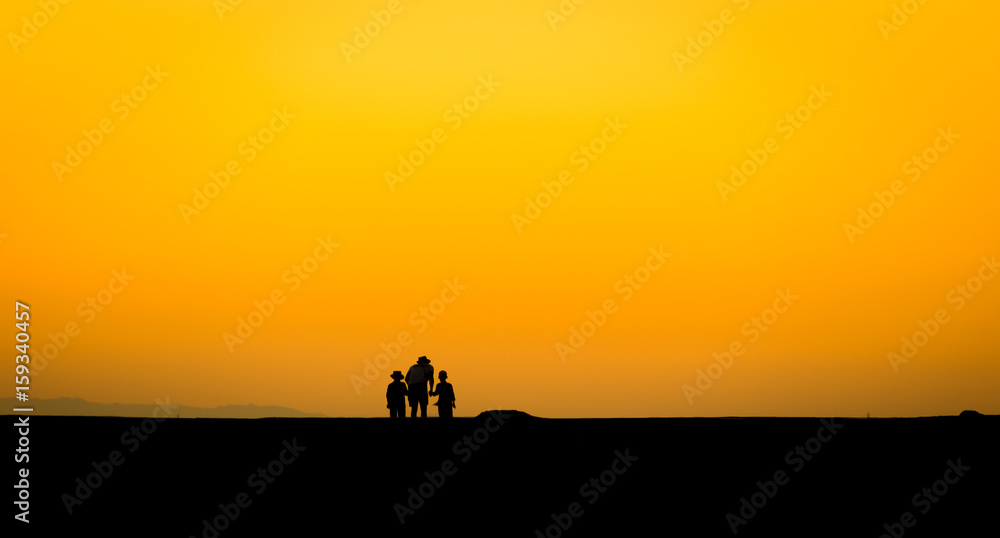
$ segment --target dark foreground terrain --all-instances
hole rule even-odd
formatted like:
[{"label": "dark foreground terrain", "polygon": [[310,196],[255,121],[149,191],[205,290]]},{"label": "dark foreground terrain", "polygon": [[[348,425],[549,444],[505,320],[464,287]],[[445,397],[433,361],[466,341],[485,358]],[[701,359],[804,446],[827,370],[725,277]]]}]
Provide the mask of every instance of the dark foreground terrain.
[{"label": "dark foreground terrain", "polygon": [[999,416],[904,419],[804,419],[797,418],[549,420],[511,412],[494,412],[444,423],[436,418],[395,422],[385,419],[145,419],[34,416],[30,418],[30,525],[14,522],[15,536],[161,536],[219,538],[238,536],[502,536],[506,537],[659,536],[734,536],[782,536],[981,536],[997,532]]}]

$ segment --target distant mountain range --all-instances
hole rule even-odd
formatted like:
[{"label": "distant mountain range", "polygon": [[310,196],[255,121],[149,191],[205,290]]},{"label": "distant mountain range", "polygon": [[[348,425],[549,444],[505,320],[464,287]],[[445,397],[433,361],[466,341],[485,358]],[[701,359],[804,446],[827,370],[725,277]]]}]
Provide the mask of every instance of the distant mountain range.
[{"label": "distant mountain range", "polygon": [[[39,399],[33,398],[27,404],[35,410],[30,414],[56,416],[103,416],[126,417],[151,417],[159,404],[155,402],[144,404],[123,404],[115,403],[109,404],[90,402],[80,398]],[[326,417],[317,413],[307,413],[294,409],[280,406],[228,405],[211,408],[202,408],[183,405],[176,406],[176,402],[163,401],[168,405],[170,415],[182,418],[221,418]],[[25,403],[12,398],[0,398],[0,414],[8,415],[15,414],[12,409],[24,407]],[[168,412],[168,408],[157,412],[157,416],[165,416]]]}]

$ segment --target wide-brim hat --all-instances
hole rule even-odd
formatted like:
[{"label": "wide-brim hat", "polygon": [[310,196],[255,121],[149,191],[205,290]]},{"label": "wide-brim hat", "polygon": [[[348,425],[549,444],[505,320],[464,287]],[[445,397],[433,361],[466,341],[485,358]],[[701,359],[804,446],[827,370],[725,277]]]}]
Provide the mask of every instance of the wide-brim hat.
[{"label": "wide-brim hat", "polygon": [[398,371],[393,371],[390,377],[396,380],[399,380],[404,379],[405,376],[403,375],[401,371],[397,370]]},{"label": "wide-brim hat", "polygon": [[426,356],[422,356],[417,359],[417,363],[420,364],[427,364],[431,362]]}]

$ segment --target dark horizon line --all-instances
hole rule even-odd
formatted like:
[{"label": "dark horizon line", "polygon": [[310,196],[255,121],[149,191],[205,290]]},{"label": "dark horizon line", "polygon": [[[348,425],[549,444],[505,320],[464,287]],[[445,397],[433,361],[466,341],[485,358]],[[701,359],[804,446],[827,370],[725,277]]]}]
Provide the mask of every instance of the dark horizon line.
[{"label": "dark horizon line", "polygon": [[[42,416],[108,418],[150,418],[158,404],[138,404],[93,402],[79,397],[61,397],[45,399],[41,398],[22,403],[13,397],[0,398],[3,405],[2,415],[31,415]],[[373,415],[333,416],[320,413],[309,413],[290,407],[279,405],[239,404],[226,404],[213,407],[198,407],[166,402],[182,412],[168,418],[229,419],[368,419],[388,418],[381,414]],[[635,420],[658,419],[763,419],[771,418],[795,419],[841,418],[846,419],[907,419],[970,416],[996,416],[969,409],[953,414],[902,416],[835,416],[761,415],[677,415],[597,417],[545,417],[514,409],[485,409],[475,415],[465,415],[453,417],[457,419],[476,418],[491,411],[514,412],[533,418],[549,420]],[[82,412],[72,413],[45,413],[44,406],[37,406],[36,403],[58,402],[63,406],[77,405],[84,406],[134,408],[126,414],[102,414]],[[252,410],[280,410],[281,414],[270,415],[264,414],[209,416],[199,416],[203,413],[223,413],[232,408],[236,412],[240,407]],[[31,412],[17,412],[18,408],[33,408]],[[435,415],[427,419],[439,419]]]}]

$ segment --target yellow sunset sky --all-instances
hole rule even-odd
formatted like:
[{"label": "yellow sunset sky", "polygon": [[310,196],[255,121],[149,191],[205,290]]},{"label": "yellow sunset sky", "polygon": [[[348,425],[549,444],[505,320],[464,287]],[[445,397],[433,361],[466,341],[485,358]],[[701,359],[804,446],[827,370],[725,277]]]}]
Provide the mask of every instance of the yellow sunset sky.
[{"label": "yellow sunset sky", "polygon": [[1000,411],[1000,310],[997,125],[1000,121],[999,5],[995,2],[807,1],[410,1],[173,2],[8,0],[0,8],[3,127],[0,133],[2,299],[30,305],[31,398],[78,397],[97,402],[150,403],[159,398],[200,408],[231,404],[279,405],[332,416],[384,416],[388,376],[424,355],[454,383],[459,417],[504,407],[547,417],[742,416],[913,416]]}]

